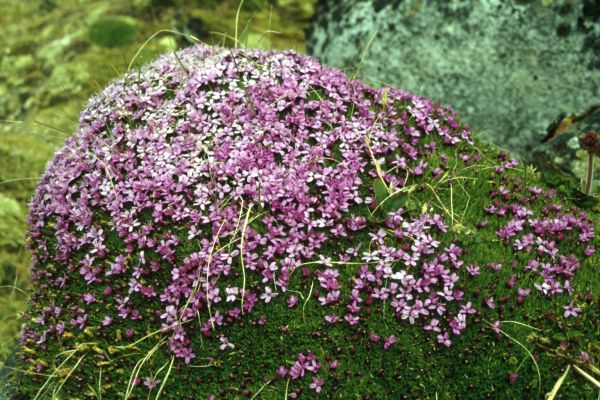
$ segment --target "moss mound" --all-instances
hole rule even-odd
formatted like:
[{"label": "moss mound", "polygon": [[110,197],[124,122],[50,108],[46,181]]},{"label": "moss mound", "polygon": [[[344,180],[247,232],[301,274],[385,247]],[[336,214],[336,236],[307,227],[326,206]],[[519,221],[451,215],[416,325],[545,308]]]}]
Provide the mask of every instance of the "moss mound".
[{"label": "moss mound", "polygon": [[[595,276],[594,219],[540,184],[538,175],[497,150],[475,141],[450,110],[398,89],[373,89],[298,53],[224,49],[199,45],[164,57],[112,83],[84,109],[77,132],[51,162],[31,203],[29,241],[33,255],[32,272],[34,288],[18,361],[19,398],[318,398],[532,398],[550,389],[568,362],[590,371],[594,361],[594,331],[598,321],[598,281]],[[570,375],[561,391],[563,398],[587,398],[594,390],[586,381]]]}]

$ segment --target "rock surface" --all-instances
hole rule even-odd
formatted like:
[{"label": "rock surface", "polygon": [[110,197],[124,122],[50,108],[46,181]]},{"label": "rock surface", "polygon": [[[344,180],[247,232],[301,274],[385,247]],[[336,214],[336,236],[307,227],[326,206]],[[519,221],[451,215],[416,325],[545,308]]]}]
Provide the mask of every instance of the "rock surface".
[{"label": "rock surface", "polygon": [[519,153],[524,160],[531,161],[532,151],[543,137],[546,127],[561,111],[574,112],[588,108],[599,95],[600,71],[600,3],[592,0],[497,1],[440,0],[427,2],[407,0],[403,1],[359,0],[343,2],[326,0],[321,3],[308,35],[307,50],[329,65],[354,70],[357,76],[376,85],[389,84],[449,104],[472,124],[474,132],[484,139]]}]

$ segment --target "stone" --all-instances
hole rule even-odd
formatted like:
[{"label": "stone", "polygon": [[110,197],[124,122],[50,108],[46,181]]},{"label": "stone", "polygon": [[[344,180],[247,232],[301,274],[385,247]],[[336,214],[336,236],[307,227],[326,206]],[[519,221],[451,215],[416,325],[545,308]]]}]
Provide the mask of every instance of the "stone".
[{"label": "stone", "polygon": [[450,105],[472,124],[473,130],[479,137],[516,152],[526,161],[532,161],[532,152],[543,137],[547,126],[559,112],[587,109],[599,95],[600,70],[600,3],[594,0],[519,1],[511,2],[494,0],[476,1],[457,0],[415,1],[358,0],[342,2],[327,0],[320,3],[307,38],[307,51],[329,65],[348,69],[358,77],[380,87],[384,82]]}]

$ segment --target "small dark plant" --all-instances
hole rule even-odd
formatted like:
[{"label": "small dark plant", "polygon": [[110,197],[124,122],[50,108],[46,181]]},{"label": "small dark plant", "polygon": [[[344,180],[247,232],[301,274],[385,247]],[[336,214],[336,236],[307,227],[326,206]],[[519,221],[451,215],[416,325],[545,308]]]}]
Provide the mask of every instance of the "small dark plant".
[{"label": "small dark plant", "polygon": [[584,192],[587,196],[590,193],[591,185],[593,178],[593,168],[594,156],[600,149],[600,140],[597,133],[593,131],[588,131],[580,140],[580,144],[583,149],[588,153],[588,162],[586,180],[585,188]]}]

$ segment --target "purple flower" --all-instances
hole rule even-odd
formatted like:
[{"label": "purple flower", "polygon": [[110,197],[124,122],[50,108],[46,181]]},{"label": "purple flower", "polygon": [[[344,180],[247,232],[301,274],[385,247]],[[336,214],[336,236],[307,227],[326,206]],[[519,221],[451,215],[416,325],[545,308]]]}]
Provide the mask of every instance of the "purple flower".
[{"label": "purple flower", "polygon": [[299,298],[295,295],[291,295],[288,299],[287,304],[289,309],[290,308],[294,308],[298,302]]},{"label": "purple flower", "polygon": [[484,300],[487,307],[491,309],[495,309],[496,307],[496,305],[494,303],[494,298],[491,296],[486,296]]},{"label": "purple flower", "polygon": [[391,346],[392,345],[397,342],[396,336],[392,335],[386,338],[384,342],[384,349],[388,350]]},{"label": "purple flower", "polygon": [[492,263],[488,265],[490,266],[489,267],[494,270],[497,271],[501,269],[502,269],[502,264],[498,263]]},{"label": "purple flower", "polygon": [[309,388],[313,389],[316,393],[320,393],[321,392],[324,381],[315,376],[313,376],[312,379],[312,383],[310,383]]},{"label": "purple flower", "polygon": [[452,343],[450,339],[449,335],[446,331],[443,335],[441,334],[437,336],[438,343],[445,345],[446,347],[450,347]]},{"label": "purple flower", "polygon": [[467,272],[472,276],[476,276],[480,274],[480,270],[479,266],[475,265],[470,265],[466,267]]},{"label": "purple flower", "polygon": [[334,314],[330,315],[326,315],[324,318],[327,322],[331,324],[335,324],[336,322],[340,321],[340,317],[338,315]]},{"label": "purple flower", "polygon": [[145,386],[150,389],[152,389],[156,387],[162,381],[159,379],[155,379],[152,377],[146,377],[143,382],[144,386]]},{"label": "purple flower", "polygon": [[354,325],[358,323],[360,318],[358,316],[351,314],[346,314],[344,317],[344,318],[350,325]]},{"label": "purple flower", "polygon": [[501,322],[497,320],[492,324],[491,323],[491,328],[494,332],[498,334],[502,332],[500,330],[501,326]]},{"label": "purple flower", "polygon": [[94,303],[96,300],[95,296],[93,294],[89,293],[86,293],[82,295],[82,299],[87,305]]},{"label": "purple flower", "polygon": [[289,373],[290,377],[294,380],[296,380],[304,376],[305,372],[305,370],[304,366],[301,362],[297,361],[291,366]]},{"label": "purple flower", "polygon": [[226,336],[221,335],[219,338],[221,344],[219,347],[221,351],[223,351],[227,349],[234,349],[235,347],[235,345],[229,342]]},{"label": "purple flower", "polygon": [[440,332],[441,332],[441,330],[439,326],[439,320],[438,320],[434,318],[430,322],[423,326],[423,329],[427,331]]},{"label": "purple flower", "polygon": [[88,316],[87,314],[82,314],[84,315],[79,315],[75,318],[71,320],[71,324],[75,327],[76,327],[82,330],[86,324]]},{"label": "purple flower", "polygon": [[572,299],[568,304],[567,306],[562,307],[566,310],[565,311],[563,315],[566,319],[567,318],[571,316],[576,318],[581,311],[581,308],[576,307],[575,308],[573,304],[574,302]]},{"label": "purple flower", "polygon": [[270,302],[272,298],[276,297],[279,294],[277,293],[272,291],[272,289],[268,286],[267,285],[264,289],[263,295],[262,293],[260,297],[260,298],[264,300],[265,303],[269,303]]},{"label": "purple flower", "polygon": [[286,378],[284,377],[288,374],[288,370],[285,366],[281,365],[277,370],[276,372],[279,377],[282,378]]}]

